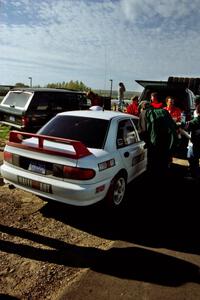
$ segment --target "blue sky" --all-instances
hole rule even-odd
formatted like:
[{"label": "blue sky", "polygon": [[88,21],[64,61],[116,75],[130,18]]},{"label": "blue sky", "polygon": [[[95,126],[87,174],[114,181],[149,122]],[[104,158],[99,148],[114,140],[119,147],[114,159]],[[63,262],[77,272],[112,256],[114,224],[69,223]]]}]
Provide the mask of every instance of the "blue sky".
[{"label": "blue sky", "polygon": [[200,0],[55,0],[0,0],[0,84],[14,84],[19,81],[29,85],[28,77],[32,77],[33,85],[39,85],[43,86],[49,83],[75,80],[82,81],[88,86],[94,89],[110,89],[110,79],[113,79],[113,88],[117,90],[118,82],[123,81],[128,90],[142,90],[134,80],[138,79],[149,80],[165,80],[170,76],[200,77]]}]

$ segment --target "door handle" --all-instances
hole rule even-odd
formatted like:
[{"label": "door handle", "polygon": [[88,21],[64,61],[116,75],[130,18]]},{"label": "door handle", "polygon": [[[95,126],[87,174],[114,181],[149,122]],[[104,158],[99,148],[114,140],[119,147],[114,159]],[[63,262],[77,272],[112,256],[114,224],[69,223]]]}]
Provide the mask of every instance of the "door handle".
[{"label": "door handle", "polygon": [[129,157],[130,153],[129,155],[129,152],[125,152],[124,155],[125,158]]}]

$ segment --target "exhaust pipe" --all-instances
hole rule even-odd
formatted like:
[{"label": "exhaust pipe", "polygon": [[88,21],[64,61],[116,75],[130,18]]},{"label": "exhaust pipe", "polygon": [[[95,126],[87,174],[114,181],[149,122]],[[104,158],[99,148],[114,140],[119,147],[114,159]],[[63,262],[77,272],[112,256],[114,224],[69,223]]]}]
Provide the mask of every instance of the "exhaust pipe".
[{"label": "exhaust pipe", "polygon": [[8,184],[10,185],[8,186],[10,190],[17,188],[12,184]]}]

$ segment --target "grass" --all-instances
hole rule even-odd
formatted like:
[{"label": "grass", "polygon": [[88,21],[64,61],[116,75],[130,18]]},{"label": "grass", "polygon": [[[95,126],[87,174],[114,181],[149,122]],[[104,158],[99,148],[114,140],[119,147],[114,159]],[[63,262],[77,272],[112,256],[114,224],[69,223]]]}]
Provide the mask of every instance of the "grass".
[{"label": "grass", "polygon": [[0,145],[1,147],[4,146],[9,137],[10,127],[11,126],[1,125],[0,126]]}]

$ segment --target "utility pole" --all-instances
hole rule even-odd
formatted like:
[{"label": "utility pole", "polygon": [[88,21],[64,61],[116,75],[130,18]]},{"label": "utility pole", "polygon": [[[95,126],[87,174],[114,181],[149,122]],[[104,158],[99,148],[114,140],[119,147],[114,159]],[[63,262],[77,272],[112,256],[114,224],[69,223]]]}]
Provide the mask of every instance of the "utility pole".
[{"label": "utility pole", "polygon": [[32,77],[28,77],[30,81],[30,85],[28,86],[32,87]]},{"label": "utility pole", "polygon": [[110,81],[110,100],[112,97],[112,90],[113,80],[112,79],[108,80]]}]

